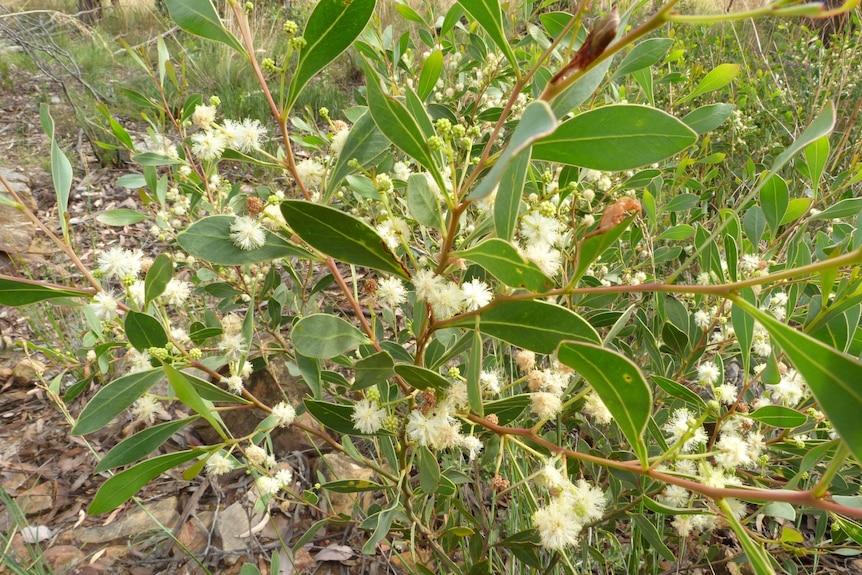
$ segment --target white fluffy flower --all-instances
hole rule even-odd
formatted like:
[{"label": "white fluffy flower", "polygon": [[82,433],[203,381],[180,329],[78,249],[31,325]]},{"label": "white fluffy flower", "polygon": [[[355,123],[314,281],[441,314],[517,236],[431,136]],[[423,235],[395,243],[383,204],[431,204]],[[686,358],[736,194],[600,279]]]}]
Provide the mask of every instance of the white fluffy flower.
[{"label": "white fluffy flower", "polygon": [[179,307],[183,305],[191,294],[191,283],[173,278],[167,284],[161,297],[166,304]]},{"label": "white fluffy flower", "polygon": [[349,134],[349,129],[344,129],[335,134],[331,142],[331,146],[332,152],[336,155],[340,154],[342,150],[347,138]]},{"label": "white fluffy flower", "polygon": [[500,393],[501,389],[500,384],[499,377],[496,372],[488,371],[483,371],[480,375],[479,382],[485,393],[492,395],[496,395]]},{"label": "white fluffy flower", "polygon": [[191,119],[193,124],[201,128],[206,129],[214,122],[216,113],[216,107],[200,104],[196,106]]},{"label": "white fluffy flower", "polygon": [[297,175],[305,184],[308,188],[319,188],[323,182],[325,174],[325,167],[314,159],[305,159],[298,163],[296,167]]},{"label": "white fluffy flower", "polygon": [[794,406],[807,394],[807,386],[803,377],[795,370],[789,370],[780,380],[778,384],[770,386],[772,397],[777,400],[783,402],[787,405]]},{"label": "white fluffy flower", "polygon": [[492,295],[487,284],[476,278],[460,286],[463,294],[463,299],[466,309],[470,311],[474,311],[486,305],[491,301]]},{"label": "white fluffy flower", "polygon": [[283,401],[272,407],[271,415],[275,418],[277,427],[286,427],[292,424],[296,416],[295,410],[293,406]]},{"label": "white fluffy flower", "polygon": [[160,407],[160,405],[156,398],[146,393],[133,403],[131,408],[131,412],[135,419],[139,421],[142,421],[147,424],[152,424],[155,420],[155,416]]},{"label": "white fluffy flower", "polygon": [[440,290],[445,284],[445,280],[441,277],[437,275],[431,270],[420,270],[414,275],[412,279],[415,291],[418,298],[427,301],[432,294]]},{"label": "white fluffy flower", "polygon": [[98,318],[104,320],[110,320],[117,316],[118,302],[109,292],[101,291],[95,295],[89,305]]},{"label": "white fluffy flower", "polygon": [[[664,426],[663,429],[670,434],[674,442],[678,441],[683,437],[689,433],[695,416],[685,407],[675,410],[670,419]],[[692,452],[700,445],[705,444],[708,439],[706,433],[700,425],[686,441],[682,447],[682,451],[687,452]]]},{"label": "white fluffy flower", "polygon": [[574,515],[564,497],[555,497],[549,504],[536,510],[532,517],[532,525],[538,532],[542,546],[547,549],[561,551],[576,544],[583,526]]},{"label": "white fluffy flower", "polygon": [[390,250],[395,250],[401,245],[405,238],[409,236],[410,228],[403,219],[395,217],[389,217],[374,228],[384,241]]},{"label": "white fluffy flower", "polygon": [[199,158],[203,160],[215,160],[220,158],[226,146],[226,138],[222,133],[212,130],[206,130],[197,133],[192,136],[192,153]]},{"label": "white fluffy flower", "polygon": [[142,265],[143,253],[139,250],[126,250],[120,247],[113,247],[102,253],[97,257],[97,269],[106,277],[111,278],[122,279],[129,276],[133,277],[137,277],[141,270]]},{"label": "white fluffy flower", "polygon": [[248,216],[240,216],[235,218],[230,227],[230,238],[234,244],[236,246],[243,250],[252,250],[263,246],[266,240],[266,232],[257,220]]},{"label": "white fluffy flower", "polygon": [[372,401],[368,399],[362,399],[355,403],[351,417],[354,423],[354,427],[360,432],[368,434],[373,434],[382,428],[386,417],[386,412],[376,401]]},{"label": "white fluffy flower", "polygon": [[407,289],[401,279],[393,276],[379,281],[376,292],[377,300],[383,305],[390,308],[395,308],[406,302]]},{"label": "white fluffy flower", "polygon": [[225,138],[227,146],[241,152],[247,153],[260,148],[260,141],[264,136],[266,132],[265,128],[256,120],[246,118],[241,123],[231,120],[225,120],[224,125]]},{"label": "white fluffy flower", "polygon": [[592,417],[595,423],[605,425],[611,423],[613,420],[613,416],[604,403],[595,391],[592,391],[586,396],[583,411]]},{"label": "white fluffy flower", "polygon": [[720,374],[718,367],[712,362],[699,364],[696,369],[698,374],[698,381],[705,385],[712,385],[716,383]]},{"label": "white fluffy flower", "polygon": [[556,416],[562,410],[562,401],[558,396],[552,393],[544,392],[536,392],[531,394],[531,411],[541,419],[548,419]]},{"label": "white fluffy flower", "polygon": [[460,287],[453,282],[448,282],[441,286],[438,290],[434,291],[427,296],[426,300],[431,306],[437,319],[446,319],[451,317],[461,311],[464,303],[464,297]]},{"label": "white fluffy flower", "polygon": [[225,382],[229,390],[233,393],[237,394],[241,394],[244,387],[243,385],[242,376],[234,375],[224,379]]},{"label": "white fluffy flower", "polygon": [[461,436],[459,443],[461,447],[467,454],[470,461],[475,460],[478,455],[483,449],[483,444],[480,439],[473,435]]},{"label": "white fluffy flower", "polygon": [[694,315],[695,324],[700,328],[704,329],[708,328],[711,324],[712,320],[709,313],[702,310],[698,310]]},{"label": "white fluffy flower", "polygon": [[208,475],[216,476],[225,474],[229,472],[233,469],[233,463],[226,457],[219,453],[215,453],[208,458],[206,465],[206,471]]},{"label": "white fluffy flower", "polygon": [[542,215],[535,210],[522,217],[520,228],[521,234],[528,246],[533,245],[549,246],[557,244],[561,238],[562,223],[555,218],[550,218]]}]

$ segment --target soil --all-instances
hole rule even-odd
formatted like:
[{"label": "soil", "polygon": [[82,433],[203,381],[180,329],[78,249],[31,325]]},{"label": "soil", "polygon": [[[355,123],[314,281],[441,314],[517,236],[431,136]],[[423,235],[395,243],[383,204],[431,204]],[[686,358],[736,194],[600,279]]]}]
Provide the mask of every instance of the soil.
[{"label": "soil", "polygon": [[[282,547],[279,537],[291,545],[319,518],[304,507],[271,510],[271,518],[261,530],[228,547],[223,519],[236,512],[247,522],[253,513],[246,494],[251,488],[251,477],[236,472],[212,481],[202,475],[188,482],[173,470],[145,486],[134,502],[126,503],[110,514],[90,516],[85,511],[108,474],[93,475],[97,460],[121,440],[142,429],[124,415],[99,432],[83,437],[71,435],[71,422],[98,387],[94,384],[68,404],[47,391],[55,377],[63,386],[73,382],[75,377],[58,369],[47,350],[56,347],[74,356],[80,316],[73,310],[51,307],[49,312],[37,305],[20,308],[0,307],[0,495],[7,494],[17,505],[0,506],[0,543],[11,542],[12,552],[25,572],[36,572],[39,565],[59,573],[93,574],[200,573],[238,573],[245,562],[251,562],[268,575],[273,554],[281,554],[281,573],[395,573],[397,563],[386,553],[370,557],[358,554],[364,539],[356,530],[323,530],[293,553]],[[102,210],[136,206],[136,196],[115,184],[131,167],[102,167],[76,123],[71,107],[62,99],[62,92],[45,77],[11,68],[0,80],[0,166],[26,175],[38,207],[38,215],[52,230],[59,231],[52,181],[48,170],[49,146],[39,121],[39,102],[49,102],[57,126],[56,137],[73,164],[75,174],[68,212],[76,252],[86,264],[105,246],[141,247],[147,251],[145,225],[111,228],[93,220]],[[0,273],[73,285],[85,285],[64,257],[40,231],[24,259],[0,253]],[[295,442],[287,459],[294,469],[299,491],[318,481],[311,470],[316,463],[315,449]],[[202,441],[194,429],[187,429],[170,439],[160,452],[179,451]],[[162,419],[185,416],[178,405]],[[39,543],[25,544],[23,537],[38,534]],[[159,530],[150,515],[156,516],[167,528]],[[12,510],[18,507],[24,515],[16,520]],[[12,554],[0,563],[1,574]],[[22,535],[25,524],[32,529]]]}]

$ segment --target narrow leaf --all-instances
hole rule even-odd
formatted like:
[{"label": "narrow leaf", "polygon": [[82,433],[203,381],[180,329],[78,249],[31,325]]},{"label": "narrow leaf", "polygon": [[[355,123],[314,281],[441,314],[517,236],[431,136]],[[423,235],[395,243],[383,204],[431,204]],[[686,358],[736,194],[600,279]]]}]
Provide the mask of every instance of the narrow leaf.
[{"label": "narrow leaf", "polygon": [[217,412],[211,411],[211,406],[206,403],[187,379],[184,374],[169,364],[164,364],[164,370],[168,380],[180,402],[202,416],[217,432],[223,438],[227,437],[223,429],[222,422]]},{"label": "narrow leaf", "polygon": [[734,104],[720,103],[716,103],[703,106],[694,110],[681,119],[682,121],[695,131],[697,134],[702,135],[716,128],[724,122],[731,114],[735,108]]},{"label": "narrow leaf", "polygon": [[408,275],[403,265],[388,248],[385,242],[369,225],[354,217],[329,206],[298,200],[285,200],[281,205],[281,210],[288,224],[299,237],[317,250],[339,261],[392,273],[404,277]]},{"label": "narrow leaf", "polygon": [[416,221],[422,225],[440,230],[443,230],[443,220],[440,208],[440,202],[433,190],[428,186],[428,181],[424,174],[411,174],[408,180],[407,187],[407,204],[411,214]]},{"label": "narrow leaf", "polygon": [[761,193],[761,204],[765,218],[773,238],[777,235],[778,229],[787,209],[789,202],[789,195],[787,183],[779,175],[773,175],[763,186]]},{"label": "narrow leaf", "polygon": [[19,281],[0,277],[0,305],[13,306],[13,307],[25,305],[51,299],[71,297],[80,297],[91,298],[93,294],[87,291],[70,288],[51,287],[25,281]]},{"label": "narrow leaf", "polygon": [[810,179],[812,184],[812,189],[816,192],[819,188],[824,169],[830,152],[830,144],[827,136],[822,136],[805,147],[804,151]]},{"label": "narrow leaf", "polygon": [[144,457],[159,447],[175,433],[199,417],[193,416],[173,421],[168,421],[145,429],[123,440],[108,452],[92,472],[97,474],[107,470],[129,464]]},{"label": "narrow leaf", "polygon": [[433,50],[423,62],[418,84],[417,93],[419,97],[424,101],[431,95],[440,76],[443,69],[443,54],[441,50]]},{"label": "narrow leaf", "polygon": [[395,372],[410,385],[420,390],[431,389],[442,391],[447,389],[451,386],[451,382],[435,371],[419,366],[407,364],[397,364],[394,368]]},{"label": "narrow leaf", "polygon": [[509,163],[500,181],[493,206],[494,214],[494,226],[497,237],[507,241],[511,241],[516,229],[527,173],[529,169],[531,156],[526,149],[515,156]]},{"label": "narrow leaf", "polygon": [[82,435],[93,432],[103,427],[140,397],[151,387],[163,377],[163,370],[159,368],[136,373],[124,376],[112,381],[100,389],[84,408],[72,430],[73,435]]},{"label": "narrow leaf", "polygon": [[288,89],[287,108],[291,108],[302,90],[313,77],[349,47],[366,26],[374,10],[376,0],[319,0],[307,22],[303,34],[306,44],[302,49]]},{"label": "narrow leaf", "polygon": [[140,463],[108,479],[98,490],[88,510],[88,514],[93,515],[109,512],[121,505],[136,494],[139,490],[151,480],[165,472],[186,462],[198,456],[200,452],[193,450],[187,450],[158,456]]},{"label": "narrow leaf", "polygon": [[55,138],[54,123],[49,111],[47,104],[40,104],[40,119],[44,130],[50,142],[51,149],[50,154],[52,180],[57,202],[57,214],[61,229],[68,244],[68,223],[66,218],[73,174],[71,163],[60,148]]},{"label": "narrow leaf", "polygon": [[696,141],[698,135],[682,122],[663,111],[645,106],[623,104],[605,106],[580,114],[560,125],[554,133],[533,143],[533,159],[556,162],[605,171],[618,171],[632,169],[664,160],[685,149]]},{"label": "narrow leaf", "polygon": [[816,140],[830,133],[834,127],[836,120],[835,109],[832,101],[827,101],[824,106],[822,111],[789,147],[776,158],[770,170],[770,176],[775,173],[800,151]]},{"label": "narrow leaf", "polygon": [[648,464],[648,454],[644,436],[652,408],[652,393],[637,365],[623,355],[597,345],[575,342],[566,342],[561,344],[557,352],[559,361],[575,370],[587,380],[605,404],[645,468]]},{"label": "narrow leaf", "polygon": [[152,301],[164,292],[173,275],[173,263],[171,259],[168,255],[163,253],[156,257],[146,274],[144,291],[145,307]]},{"label": "narrow leaf", "polygon": [[137,223],[146,220],[149,216],[132,209],[117,209],[106,211],[96,217],[97,221],[103,224],[113,226],[125,226]]},{"label": "narrow leaf", "polygon": [[775,405],[763,406],[746,416],[760,422],[774,427],[791,429],[803,425],[808,419],[805,415],[795,410],[786,407]]},{"label": "narrow leaf", "polygon": [[226,30],[216,10],[210,0],[165,0],[165,4],[173,20],[186,32],[225,44],[244,56],[246,51],[240,42]]},{"label": "narrow leaf", "polygon": [[726,500],[720,500],[716,502],[722,511],[725,519],[733,530],[747,557],[750,565],[756,575],[775,575],[775,571],[773,567],[768,554],[761,544],[754,541],[740,521],[734,514],[732,509]]},{"label": "narrow leaf", "polygon": [[659,61],[667,52],[674,42],[673,38],[651,38],[640,43],[631,50],[625,57],[613,75],[612,79],[616,79],[635,71],[651,66]]},{"label": "narrow leaf", "polygon": [[394,361],[390,354],[384,351],[381,351],[356,361],[354,365],[355,375],[355,380],[351,390],[358,391],[386,381],[395,375],[394,366]]},{"label": "narrow leaf", "polygon": [[677,100],[677,104],[681,104],[690,100],[700,95],[720,89],[730,83],[740,71],[740,64],[721,64],[712,70],[701,80],[696,88],[689,94]]},{"label": "narrow leaf", "polygon": [[436,457],[426,446],[420,446],[416,448],[417,464],[419,473],[420,485],[425,493],[434,493],[439,485],[440,479],[440,467]]},{"label": "narrow leaf", "polygon": [[518,61],[506,38],[503,26],[503,16],[500,3],[496,0],[457,0],[458,4],[474,19],[475,19],[506,57],[510,66],[517,71]]},{"label": "narrow leaf", "polygon": [[477,264],[508,286],[525,289],[537,292],[545,292],[553,287],[553,282],[544,275],[535,263],[527,261],[509,242],[495,238],[491,238],[469,249],[457,252],[457,256]]},{"label": "narrow leaf", "polygon": [[390,146],[390,142],[382,132],[377,128],[371,115],[366,112],[356,122],[350,130],[340,153],[338,159],[327,180],[327,196],[333,192],[344,179],[353,169],[348,164],[355,159],[363,168],[367,168],[382,160]]},{"label": "narrow leaf", "polygon": [[357,328],[340,317],[322,313],[305,316],[294,324],[292,334],[292,342],[297,352],[303,355],[314,358],[331,358],[364,343],[370,343],[369,339]]}]

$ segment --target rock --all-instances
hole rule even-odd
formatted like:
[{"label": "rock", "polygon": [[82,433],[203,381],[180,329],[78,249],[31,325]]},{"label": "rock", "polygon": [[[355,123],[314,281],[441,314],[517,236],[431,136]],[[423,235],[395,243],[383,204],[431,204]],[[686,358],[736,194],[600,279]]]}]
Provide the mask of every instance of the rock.
[{"label": "rock", "polygon": [[245,549],[250,537],[240,537],[246,534],[254,527],[260,523],[264,516],[264,512],[252,512],[247,508],[250,503],[237,501],[224,510],[216,519],[216,534],[220,541],[221,549],[226,552],[237,551]]},{"label": "rock", "polygon": [[15,365],[12,371],[12,378],[18,383],[28,383],[37,381],[42,374],[47,370],[46,366],[41,362],[32,358],[24,358]]},{"label": "rock", "polygon": [[15,501],[26,515],[32,515],[40,513],[53,507],[53,496],[54,490],[53,486],[49,481],[38,485],[32,488],[18,493]]},{"label": "rock", "polygon": [[[0,251],[16,254],[26,253],[31,245],[34,233],[34,225],[25,213],[11,206],[0,203]],[[24,204],[34,212],[37,208],[29,184],[29,179],[25,175],[0,167],[0,173],[19,196]],[[14,201],[4,185],[0,184],[0,194],[10,200]]]},{"label": "rock", "polygon": [[156,518],[160,523],[171,530],[179,520],[179,514],[177,510],[177,497],[170,497],[145,506],[146,510],[136,507],[123,518],[108,525],[81,528],[77,530],[76,538],[83,543],[103,543],[135,536],[150,530],[157,529],[157,525],[153,521],[149,514]]},{"label": "rock", "polygon": [[64,573],[70,570],[84,560],[84,553],[76,547],[71,545],[59,545],[47,549],[44,553],[45,560],[51,565],[53,572],[58,573]]},{"label": "rock", "polygon": [[[340,453],[330,453],[322,455],[318,465],[327,482],[338,480],[353,479],[369,481],[373,479],[373,470],[360,466],[349,457]],[[333,513],[353,516],[354,505],[358,503],[363,508],[367,506],[368,492],[359,494],[327,492],[329,502]]]},{"label": "rock", "polygon": [[[202,553],[206,548],[208,541],[208,531],[205,525],[199,518],[192,516],[182,527],[177,537],[180,542],[190,551],[194,554]],[[180,554],[184,555],[188,552],[178,547],[174,547],[175,554]]]}]

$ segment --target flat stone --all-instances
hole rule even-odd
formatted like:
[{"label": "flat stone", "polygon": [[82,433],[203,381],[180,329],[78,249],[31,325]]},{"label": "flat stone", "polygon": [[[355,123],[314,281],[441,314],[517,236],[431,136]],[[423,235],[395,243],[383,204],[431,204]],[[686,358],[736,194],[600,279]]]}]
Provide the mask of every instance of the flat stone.
[{"label": "flat stone", "polygon": [[217,536],[223,551],[231,552],[246,549],[250,537],[240,537],[248,532],[264,518],[264,512],[249,512],[247,508],[248,503],[237,501],[228,507],[217,517],[215,527]]},{"label": "flat stone", "polygon": [[177,508],[177,497],[170,497],[145,505],[147,511],[136,507],[122,518],[106,526],[82,527],[75,532],[76,539],[83,543],[103,543],[131,537],[153,529],[158,529],[158,525],[152,521],[150,514],[169,529],[173,529],[179,519]]},{"label": "flat stone", "polygon": [[42,374],[47,370],[46,366],[41,362],[32,358],[24,358],[16,364],[12,370],[12,378],[18,383],[28,383],[37,381]]},{"label": "flat stone", "polygon": [[51,483],[46,482],[24,491],[19,492],[16,497],[16,501],[23,512],[27,515],[34,515],[45,511],[53,507],[53,494],[54,490]]},{"label": "flat stone", "polygon": [[80,563],[85,557],[84,552],[72,545],[60,545],[49,548],[43,553],[46,560],[51,566],[55,573],[64,573],[70,570]]},{"label": "flat stone", "polygon": [[[16,254],[26,253],[32,243],[34,232],[34,225],[25,213],[11,206],[0,204],[0,251]],[[6,169],[0,167],[0,173],[6,180],[28,208],[35,212],[36,206],[29,185],[29,178],[23,174]],[[0,194],[10,200],[14,201],[4,185],[0,184]]]},{"label": "flat stone", "polygon": [[[181,528],[177,538],[188,550],[195,554],[197,554],[205,550],[208,542],[208,530],[202,521],[196,517],[191,517]],[[186,551],[176,546],[173,553],[185,555]]]}]

